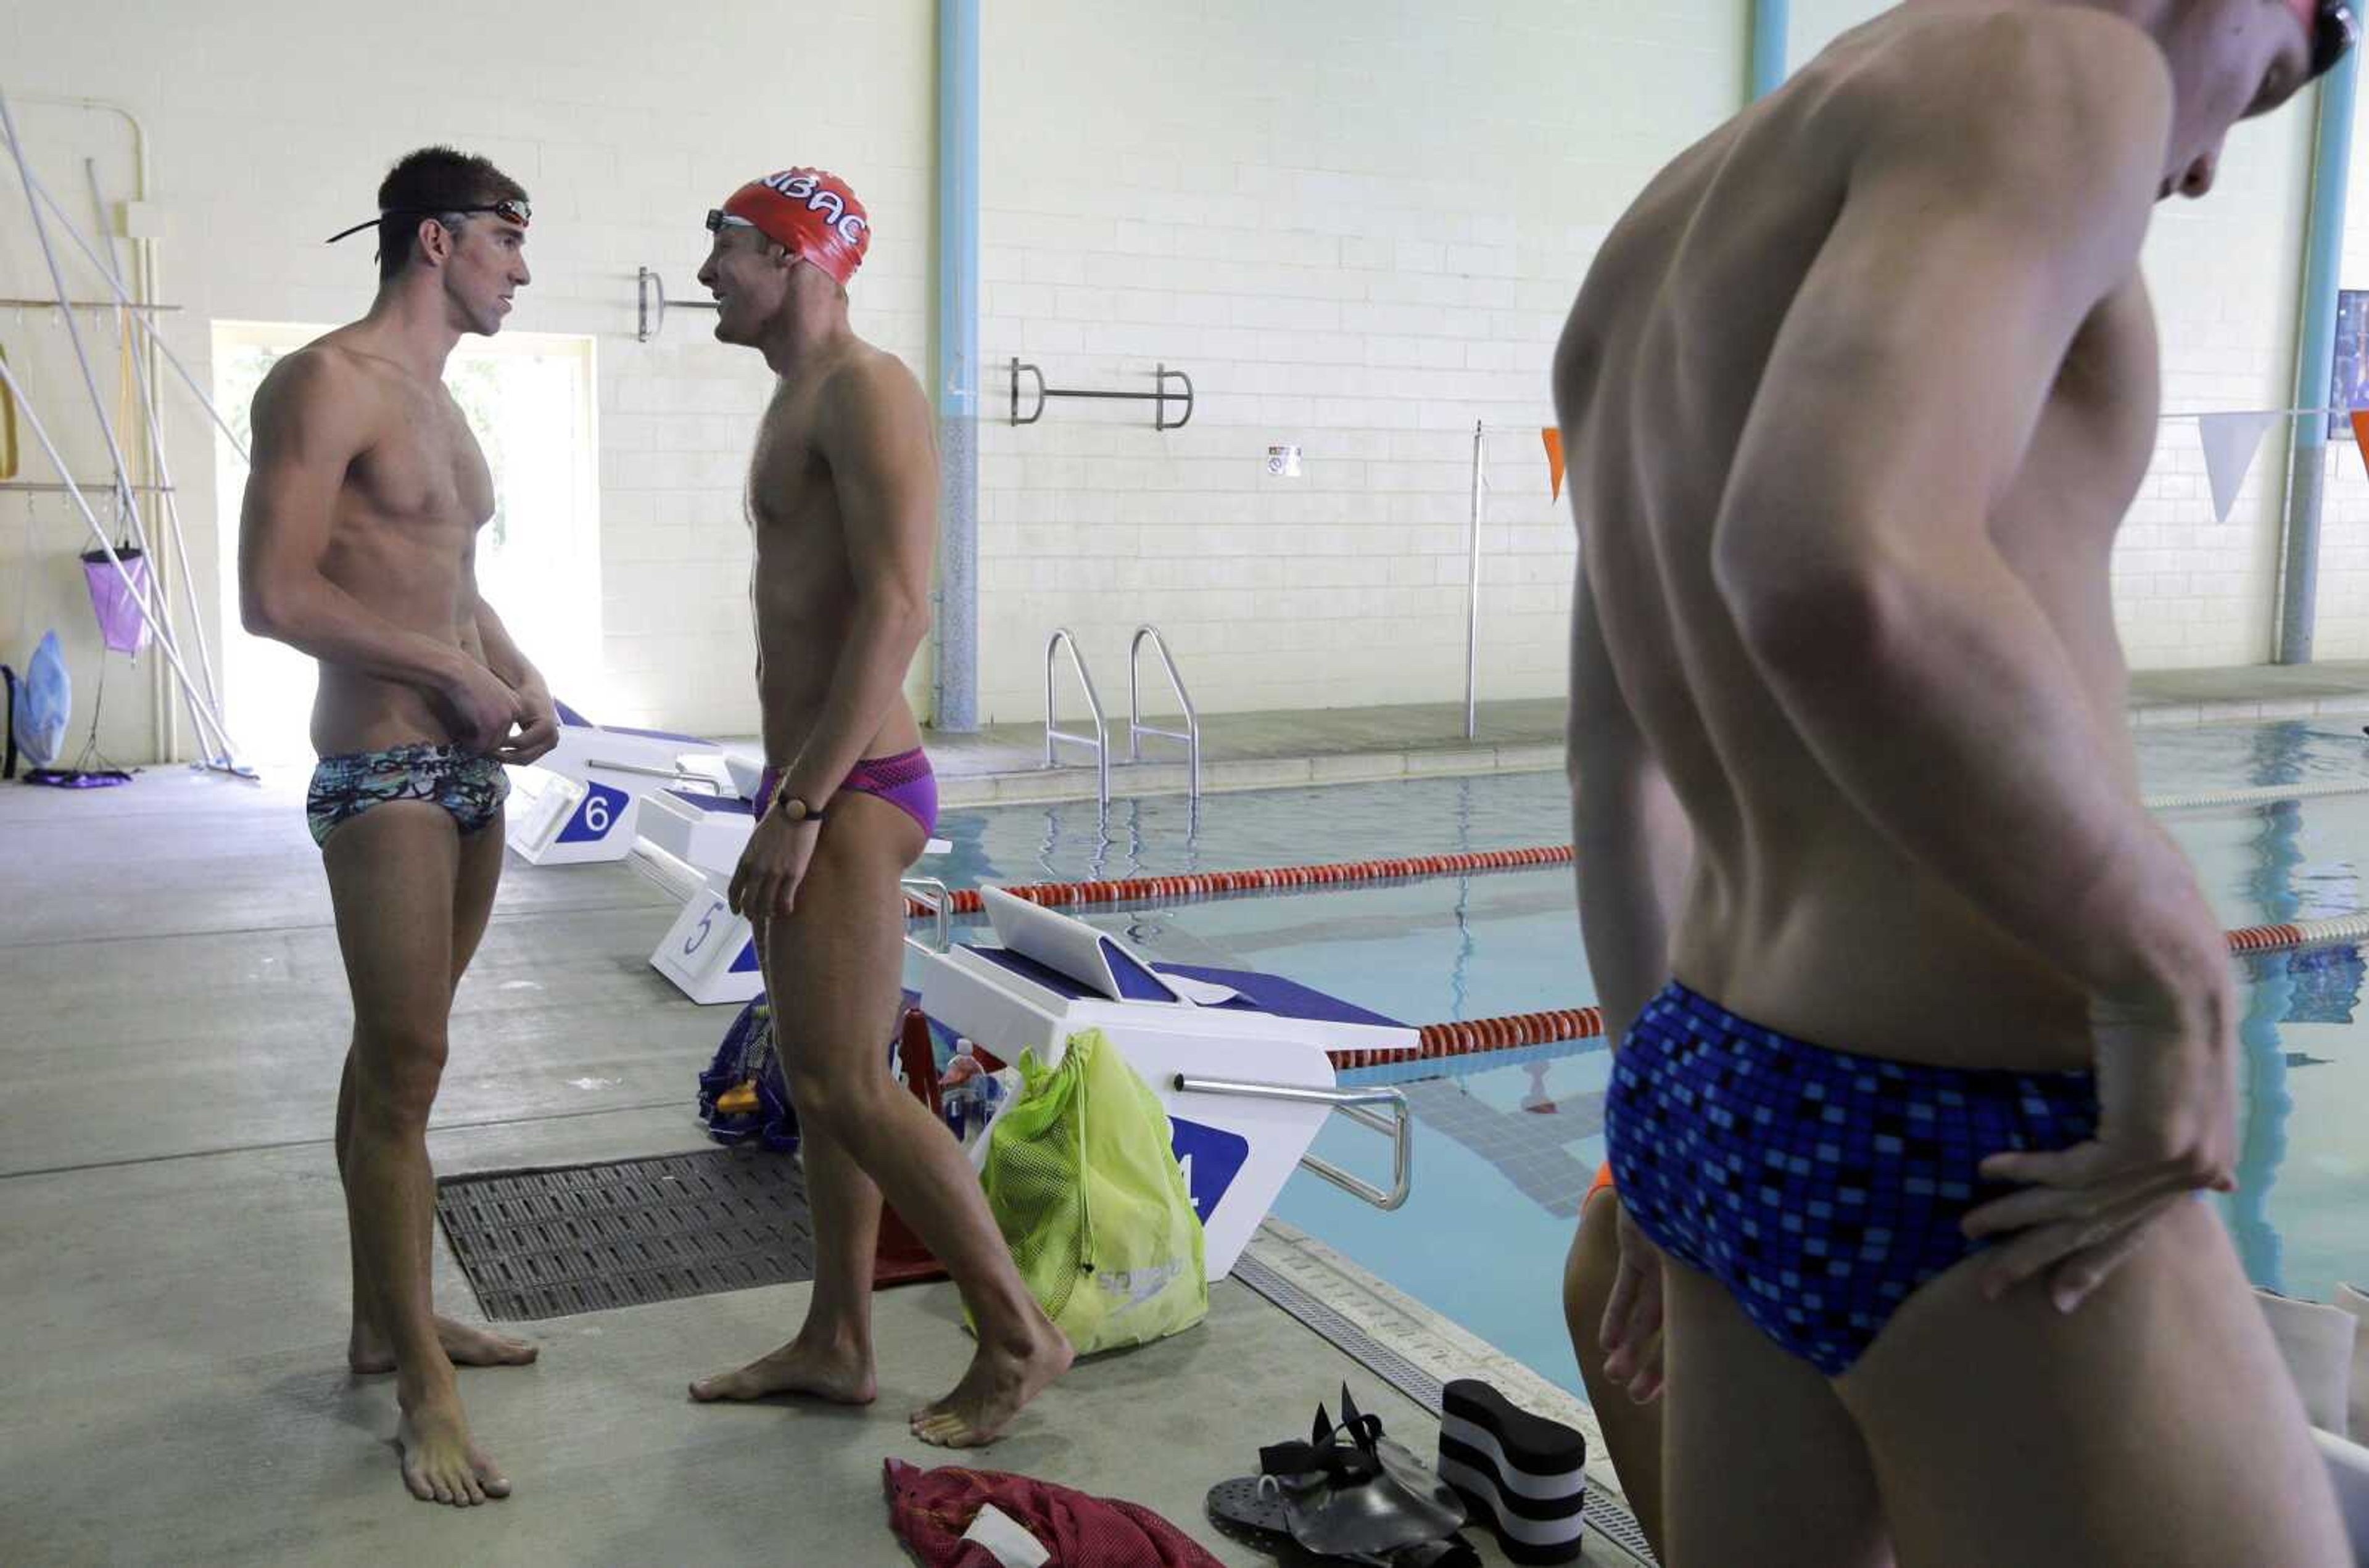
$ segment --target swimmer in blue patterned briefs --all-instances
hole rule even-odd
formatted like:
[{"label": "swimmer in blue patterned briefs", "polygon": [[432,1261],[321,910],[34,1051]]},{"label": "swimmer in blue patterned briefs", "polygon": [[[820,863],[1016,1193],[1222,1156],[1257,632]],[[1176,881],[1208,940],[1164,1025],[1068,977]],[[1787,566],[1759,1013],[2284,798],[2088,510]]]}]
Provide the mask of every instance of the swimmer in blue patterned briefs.
[{"label": "swimmer in blue patterned briefs", "polygon": [[378,193],[379,293],[368,315],[282,360],[265,380],[253,404],[254,459],[240,525],[241,609],[246,628],[315,656],[321,670],[311,733],[319,759],[307,800],[308,827],[322,850],[355,1013],[336,1120],[336,1150],[349,1212],[353,1293],[349,1363],[354,1374],[395,1373],[402,1479],[420,1500],[467,1506],[509,1494],[510,1482],[472,1438],[453,1368],[533,1361],[533,1345],[435,1315],[430,1288],[434,1189],[424,1135],[444,1062],[452,995],[486,928],[501,867],[504,764],[531,762],[556,743],[558,719],[544,681],[475,589],[475,534],[495,510],[492,475],[441,372],[461,336],[494,334],[529,277],[522,252],[530,216],[525,192],[486,160],[431,147],[399,162]]},{"label": "swimmer in blue patterned briefs", "polygon": [[2352,17],[2337,0],[1909,0],[1842,36],[1783,86],[1671,162],[1605,237],[1556,349],[1553,382],[1582,547],[1571,659],[1571,754],[1583,935],[1617,1049],[1606,1119],[1617,1200],[1590,1205],[1571,1297],[1617,1226],[1599,1379],[1663,1402],[1657,1465],[1662,1560],[1673,1568],[1981,1564],[2330,1568],[2352,1558],[2295,1391],[2205,1191],[2229,1188],[2235,1154],[2233,977],[2218,919],[2138,794],[2109,570],[2113,539],[2157,441],[2158,344],[2137,259],[2157,201],[2207,192],[2231,124],[2290,100],[2352,45]]}]

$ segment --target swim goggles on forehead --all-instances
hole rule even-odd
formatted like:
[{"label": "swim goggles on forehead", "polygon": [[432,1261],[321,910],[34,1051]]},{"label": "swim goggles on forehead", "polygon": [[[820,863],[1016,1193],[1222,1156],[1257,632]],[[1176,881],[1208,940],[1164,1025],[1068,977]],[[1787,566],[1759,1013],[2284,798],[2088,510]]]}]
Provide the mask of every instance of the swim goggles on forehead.
[{"label": "swim goggles on forehead", "polygon": [[333,235],[323,243],[333,244],[364,230],[375,227],[388,217],[407,216],[441,218],[450,215],[489,213],[521,229],[530,227],[531,209],[526,200],[506,199],[487,204],[454,207],[425,208],[395,208],[383,210],[379,215]]},{"label": "swim goggles on forehead", "polygon": [[727,227],[749,227],[753,228],[757,226],[751,220],[724,212],[720,209],[710,209],[704,223],[709,233],[719,233]]},{"label": "swim goggles on forehead", "polygon": [[2318,0],[2306,23],[2311,33],[2310,76],[2315,79],[2334,68],[2358,41],[2361,29],[2355,11],[2346,0]]}]

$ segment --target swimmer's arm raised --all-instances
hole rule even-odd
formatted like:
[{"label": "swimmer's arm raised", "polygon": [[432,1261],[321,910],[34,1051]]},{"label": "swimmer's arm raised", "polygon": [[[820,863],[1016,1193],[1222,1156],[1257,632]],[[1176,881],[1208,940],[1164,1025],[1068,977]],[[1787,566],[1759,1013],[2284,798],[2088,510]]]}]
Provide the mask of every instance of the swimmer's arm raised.
[{"label": "swimmer's arm raised", "polygon": [[242,624],[251,633],[280,641],[325,661],[442,695],[464,682],[473,661],[457,646],[395,624],[322,574],[339,492],[349,465],[372,442],[368,392],[325,357],[308,350],[280,362],[259,387],[253,406],[253,461],[241,511],[239,564]]},{"label": "swimmer's arm raised", "polygon": [[1618,685],[1583,566],[1574,592],[1567,759],[1574,805],[1575,861],[1584,942],[1609,1038],[1618,1042],[1670,974],[1670,933],[1695,849],[1691,827]]},{"label": "swimmer's arm raised", "polygon": [[840,787],[900,695],[913,658],[929,628],[929,573],[936,526],[936,464],[926,401],[908,371],[886,356],[863,361],[840,372],[824,394],[816,439],[831,473],[854,594],[853,613],[818,715],[804,749],[785,773],[780,795],[819,805]]},{"label": "swimmer's arm raised", "polygon": [[1867,144],[1834,231],[1786,317],[1741,442],[1716,531],[1714,570],[1755,662],[1836,782],[1907,853],[1992,920],[2102,995],[2147,996],[2203,1029],[2227,983],[2218,931],[2186,864],[2122,781],[2104,738],[2116,715],[2095,713],[2064,645],[1989,535],[1991,511],[2021,467],[2033,429],[2075,335],[2100,303],[2131,279],[2163,167],[2170,86],[2153,46],[2118,21],[2086,18],[2027,58],[1965,62],[1917,110]]}]

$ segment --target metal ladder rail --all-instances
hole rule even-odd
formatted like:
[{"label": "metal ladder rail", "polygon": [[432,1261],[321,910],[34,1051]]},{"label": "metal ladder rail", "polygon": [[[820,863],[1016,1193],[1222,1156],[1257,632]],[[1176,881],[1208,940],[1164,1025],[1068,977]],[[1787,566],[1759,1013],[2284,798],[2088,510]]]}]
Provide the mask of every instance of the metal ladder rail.
[{"label": "metal ladder rail", "polygon": [[[1137,628],[1130,647],[1129,666],[1130,717],[1128,730],[1128,762],[1141,761],[1140,738],[1146,736],[1175,739],[1185,743],[1188,751],[1190,799],[1196,807],[1202,793],[1201,742],[1197,715],[1176,664],[1157,626],[1146,623]],[[1140,720],[1139,654],[1148,640],[1159,657],[1184,717],[1184,729],[1179,730],[1147,725]]]},{"label": "metal ladder rail", "polygon": [[[1045,768],[1057,767],[1057,742],[1093,747],[1096,760],[1099,807],[1106,815],[1110,798],[1108,746],[1104,711],[1071,631],[1057,627],[1047,644],[1046,671]],[[1084,692],[1094,726],[1092,736],[1061,730],[1056,727],[1056,677],[1059,654],[1066,647],[1072,667]]]}]

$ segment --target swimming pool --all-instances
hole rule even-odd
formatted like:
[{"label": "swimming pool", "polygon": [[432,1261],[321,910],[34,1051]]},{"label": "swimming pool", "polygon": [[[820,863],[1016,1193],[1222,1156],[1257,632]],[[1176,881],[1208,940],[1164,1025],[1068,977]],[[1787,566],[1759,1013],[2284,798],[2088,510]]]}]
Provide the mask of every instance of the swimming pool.
[{"label": "swimming pool", "polygon": [[[1610,1057],[1604,1042],[1589,1040],[1424,1066],[1406,1088],[1417,1119],[1414,1189],[1403,1208],[1383,1214],[1303,1173],[1287,1186],[1276,1212],[1568,1389],[1580,1391],[1559,1308],[1562,1263],[1581,1195],[1603,1152],[1601,1109]],[[1592,1003],[1596,996],[1578,941],[1573,872],[1562,867],[1083,914],[1166,960],[1270,969],[1415,1024]],[[1569,840],[1567,793],[1560,773],[1397,782],[1213,796],[1195,818],[1183,799],[1115,803],[1105,830],[1091,804],[948,813],[940,830],[956,847],[932,867],[953,886],[1112,877],[1559,843]],[[2359,948],[2327,947],[2238,960],[2242,1012],[2239,1190],[2214,1202],[2257,1283],[2325,1299],[2337,1281],[2369,1278],[2369,1030]],[[2361,911],[2360,856],[2369,842],[2369,795],[2165,814],[2226,927]],[[2369,740],[2337,720],[2140,732],[2137,748],[2147,794],[2369,780]],[[1382,1169],[1382,1141],[1334,1117],[1316,1150],[1370,1175]],[[1346,1082],[1408,1076],[1402,1067],[1344,1074]]]}]

